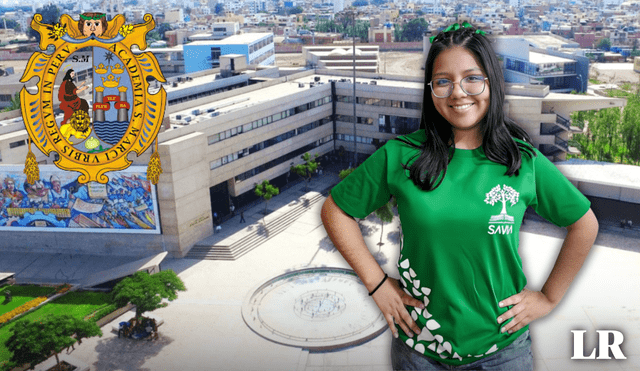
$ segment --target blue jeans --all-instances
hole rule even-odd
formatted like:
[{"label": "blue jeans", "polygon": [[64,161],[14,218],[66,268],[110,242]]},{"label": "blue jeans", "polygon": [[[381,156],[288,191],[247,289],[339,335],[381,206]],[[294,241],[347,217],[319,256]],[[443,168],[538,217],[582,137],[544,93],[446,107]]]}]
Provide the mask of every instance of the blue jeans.
[{"label": "blue jeans", "polygon": [[394,371],[417,370],[431,371],[440,370],[480,370],[503,371],[533,371],[533,358],[531,348],[531,338],[528,330],[522,334],[507,347],[479,360],[468,364],[457,366],[444,364],[424,355],[419,353],[408,346],[400,339],[392,339],[391,358]]}]

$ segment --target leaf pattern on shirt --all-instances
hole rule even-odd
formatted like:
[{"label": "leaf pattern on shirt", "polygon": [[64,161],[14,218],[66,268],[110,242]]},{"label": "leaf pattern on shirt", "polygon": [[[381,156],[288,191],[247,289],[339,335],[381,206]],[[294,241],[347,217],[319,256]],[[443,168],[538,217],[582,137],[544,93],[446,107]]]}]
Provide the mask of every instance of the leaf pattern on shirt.
[{"label": "leaf pattern on shirt", "polygon": [[[441,335],[437,333],[441,326],[429,311],[428,307],[431,302],[429,296],[431,293],[431,289],[421,285],[421,281],[417,274],[411,267],[409,259],[401,255],[398,264],[398,268],[403,289],[407,294],[419,300],[423,301],[425,305],[424,309],[414,307],[410,312],[412,318],[421,328],[420,334],[406,340],[406,344],[420,353],[425,354],[426,348],[438,354],[442,359],[453,358],[462,361],[463,357],[452,349],[452,344]],[[495,343],[486,353],[478,355],[468,355],[464,358],[476,357],[478,358],[494,352],[498,349]]]}]

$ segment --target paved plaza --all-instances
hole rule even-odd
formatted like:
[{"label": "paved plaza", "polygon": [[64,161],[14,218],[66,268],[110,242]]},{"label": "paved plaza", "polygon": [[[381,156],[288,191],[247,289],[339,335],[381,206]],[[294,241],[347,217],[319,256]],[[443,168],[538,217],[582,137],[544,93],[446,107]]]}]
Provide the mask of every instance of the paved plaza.
[{"label": "paved plaza", "polygon": [[[68,355],[89,366],[90,370],[225,370],[324,371],[391,370],[389,353],[391,336],[388,330],[366,343],[332,351],[312,352],[296,347],[281,345],[261,337],[245,324],[241,311],[243,302],[256,286],[271,278],[296,269],[308,267],[348,267],[340,254],[333,249],[320,220],[321,202],[310,202],[338,180],[334,172],[325,171],[325,176],[313,180],[310,191],[305,193],[303,182],[291,187],[269,203],[270,214],[266,216],[266,229],[293,209],[303,205],[306,210],[263,242],[234,261],[164,258],[161,269],[173,269],[185,283],[187,291],[179,293],[178,299],[152,313],[164,320],[158,341],[142,341],[120,338],[110,331],[112,323],[103,327],[103,337],[86,340]],[[560,305],[549,315],[531,325],[536,371],[609,370],[640,370],[640,266],[639,239],[626,238],[623,234],[601,233],[584,266]],[[0,272],[14,270],[18,281],[55,282],[63,281],[77,283],[94,273],[114,268],[130,262],[130,258],[35,253],[31,254],[2,252],[0,256]],[[527,221],[520,235],[522,258],[530,289],[539,289],[551,268],[561,243],[562,230],[541,222]],[[584,354],[589,354],[597,344],[596,330],[618,330],[624,334],[623,351],[627,360],[573,360],[573,336],[570,330],[586,330]],[[398,254],[398,221],[384,226],[383,245],[379,247],[381,225],[371,216],[362,223],[368,245],[391,276],[398,276],[395,264]],[[264,233],[262,215],[263,203],[244,210],[246,224],[239,224],[239,215],[225,221],[220,232],[198,243],[201,247],[230,244],[250,234]],[[113,323],[131,318],[131,312],[117,319]]]}]

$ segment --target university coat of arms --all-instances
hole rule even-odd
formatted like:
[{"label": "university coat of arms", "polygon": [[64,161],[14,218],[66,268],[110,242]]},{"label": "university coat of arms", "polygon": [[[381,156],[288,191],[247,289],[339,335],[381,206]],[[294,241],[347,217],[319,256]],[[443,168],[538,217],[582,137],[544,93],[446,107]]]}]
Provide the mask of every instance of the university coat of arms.
[{"label": "university coat of arms", "polygon": [[[133,44],[143,51],[147,46],[145,35],[156,26],[151,14],[144,15],[144,23],[127,25],[122,14],[108,21],[103,13],[82,13],[77,20],[65,14],[60,17],[59,23],[52,25],[41,23],[42,15],[35,14],[31,25],[41,36],[40,49],[49,51],[33,53],[20,82],[26,82],[37,76],[37,91],[34,95],[24,87],[20,93],[23,119],[30,138],[25,171],[29,180],[38,178],[38,167],[31,149],[32,142],[47,156],[53,151],[59,155],[55,165],[60,169],[80,172],[78,183],[92,182],[107,183],[105,172],[124,169],[132,165],[127,156],[132,151],[139,156],[155,142],[147,173],[148,179],[155,185],[162,170],[157,152],[157,136],[163,120],[167,92],[161,87],[152,94],[149,89],[151,80],[165,82],[157,61],[151,52],[132,53]],[[57,118],[54,109],[57,105],[62,112]],[[82,81],[78,79],[78,72],[83,72]]]}]

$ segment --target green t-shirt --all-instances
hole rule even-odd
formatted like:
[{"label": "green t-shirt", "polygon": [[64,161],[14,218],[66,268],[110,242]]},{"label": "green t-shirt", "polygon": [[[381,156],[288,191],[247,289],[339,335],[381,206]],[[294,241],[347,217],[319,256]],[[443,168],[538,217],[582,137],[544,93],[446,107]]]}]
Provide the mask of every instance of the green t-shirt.
[{"label": "green t-shirt", "polygon": [[[529,326],[513,334],[501,333],[497,317],[508,309],[498,307],[498,302],[522,291],[527,283],[518,251],[520,226],[527,206],[531,206],[539,215],[559,226],[567,226],[577,221],[589,210],[590,203],[539,150],[535,158],[522,153],[522,165],[517,176],[505,176],[506,166],[487,160],[482,147],[472,150],[456,149],[441,185],[433,191],[423,191],[413,183],[402,166],[420,150],[394,139],[373,154],[330,192],[339,208],[354,217],[363,218],[389,201],[392,195],[396,198],[405,241],[397,264],[406,293],[425,302],[425,310],[406,307],[422,331],[411,339],[398,327],[401,339],[415,350],[444,363],[457,365],[470,363],[507,346]],[[403,137],[413,143],[423,143],[426,138],[424,131],[420,130]]]}]

